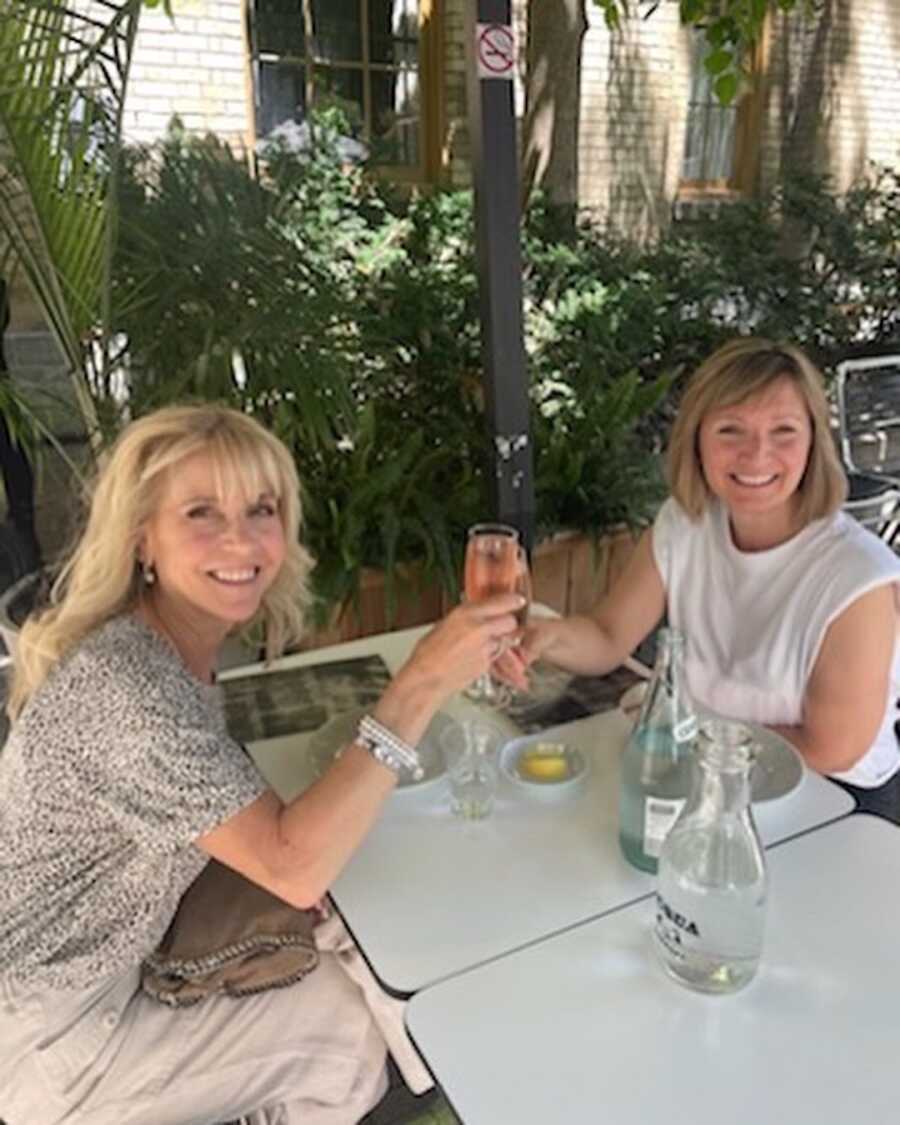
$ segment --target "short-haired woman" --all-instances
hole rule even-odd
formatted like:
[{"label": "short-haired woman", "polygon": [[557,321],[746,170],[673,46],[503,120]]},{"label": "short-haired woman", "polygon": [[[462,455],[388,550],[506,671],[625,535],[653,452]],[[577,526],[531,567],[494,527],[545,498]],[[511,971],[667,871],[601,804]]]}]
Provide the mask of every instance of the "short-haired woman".
[{"label": "short-haired woman", "polygon": [[519,648],[503,656],[501,668],[512,681],[523,684],[526,666],[539,657],[582,674],[601,674],[618,665],[655,627],[664,615],[687,636],[686,672],[690,690],[698,703],[725,715],[774,727],[794,744],[809,766],[848,784],[864,806],[900,820],[900,755],[895,727],[900,676],[897,637],[897,595],[900,561],[879,539],[841,511],[847,485],[831,436],[822,376],[800,349],[756,338],[740,338],[725,344],[695,372],[683,397],[667,450],[671,495],[640,540],[626,570],[593,615],[533,623]]},{"label": "short-haired woman", "polygon": [[242,747],[229,737],[212,683],[218,650],[230,630],[258,621],[270,658],[299,636],[309,559],[298,540],[300,513],[297,476],[287,449],[247,415],[214,406],[165,408],[128,426],[99,478],[85,532],[55,588],[52,606],[21,631],[10,703],[14,726],[0,758],[0,1110],[8,1125],[200,1125],[251,1114],[254,1122],[342,1125],[358,1120],[385,1092],[385,1042],[358,990],[329,955],[298,984],[237,999],[215,995],[191,1008],[169,1008],[140,991],[140,966],[168,928],[183,895],[211,856],[297,908],[316,904],[364,837],[398,780],[396,743],[415,746],[441,702],[486,670],[502,639],[515,632],[514,594],[455,609],[421,640],[373,709],[375,738],[352,743],[319,780],[287,805],[269,788]]}]

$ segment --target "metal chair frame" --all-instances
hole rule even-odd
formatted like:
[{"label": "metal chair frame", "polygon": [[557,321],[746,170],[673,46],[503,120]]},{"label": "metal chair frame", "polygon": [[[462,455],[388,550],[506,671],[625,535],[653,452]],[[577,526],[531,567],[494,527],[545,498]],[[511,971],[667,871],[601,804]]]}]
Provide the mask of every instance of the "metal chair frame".
[{"label": "metal chair frame", "polygon": [[[871,527],[880,538],[897,551],[900,546],[900,449],[892,458],[890,444],[892,430],[900,443],[900,354],[885,354],[844,360],[837,365],[834,389],[838,416],[839,445],[842,462],[850,478],[868,482],[876,481],[884,486],[869,496],[847,501],[843,508],[866,526]],[[854,394],[854,382],[883,369],[893,369],[896,378],[886,385],[873,379],[872,388],[882,388],[882,394]],[[877,446],[877,456],[871,464],[860,465],[856,452],[860,444],[873,444]],[[864,515],[874,504],[873,515]]]},{"label": "metal chair frame", "polygon": [[[842,460],[848,472],[883,476],[900,485],[900,457],[895,461],[888,461],[889,432],[895,429],[900,436],[900,353],[840,361],[836,368],[835,391],[838,412],[839,436]],[[887,368],[894,368],[897,376],[896,402],[887,397],[883,402],[871,402],[871,396],[866,404],[869,408],[859,417],[852,417],[854,405],[852,386],[855,376]],[[878,460],[870,465],[860,465],[857,461],[853,445],[859,442],[878,444],[879,450]],[[882,413],[877,410],[881,405],[888,406],[888,411]],[[854,424],[860,422],[866,426],[862,430]]]}]

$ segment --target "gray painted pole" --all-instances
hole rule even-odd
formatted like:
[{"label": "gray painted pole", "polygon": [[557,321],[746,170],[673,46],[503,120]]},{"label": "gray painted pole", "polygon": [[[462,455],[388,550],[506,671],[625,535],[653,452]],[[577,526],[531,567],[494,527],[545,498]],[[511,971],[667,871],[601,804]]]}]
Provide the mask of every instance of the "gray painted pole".
[{"label": "gray painted pole", "polygon": [[475,198],[475,224],[480,300],[482,357],[491,470],[491,497],[495,518],[517,527],[529,552],[533,543],[535,510],[527,376],[523,335],[519,184],[513,81],[516,67],[516,54],[512,36],[510,0],[467,0],[468,111]]}]

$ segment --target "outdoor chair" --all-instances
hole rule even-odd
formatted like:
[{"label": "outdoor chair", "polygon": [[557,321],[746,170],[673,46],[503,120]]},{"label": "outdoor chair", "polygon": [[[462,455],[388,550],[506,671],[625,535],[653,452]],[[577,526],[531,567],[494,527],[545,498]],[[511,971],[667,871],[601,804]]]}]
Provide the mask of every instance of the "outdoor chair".
[{"label": "outdoor chair", "polygon": [[900,398],[900,353],[846,359],[838,364],[834,390],[837,416],[839,450],[851,488],[844,509],[893,547],[900,546]]}]

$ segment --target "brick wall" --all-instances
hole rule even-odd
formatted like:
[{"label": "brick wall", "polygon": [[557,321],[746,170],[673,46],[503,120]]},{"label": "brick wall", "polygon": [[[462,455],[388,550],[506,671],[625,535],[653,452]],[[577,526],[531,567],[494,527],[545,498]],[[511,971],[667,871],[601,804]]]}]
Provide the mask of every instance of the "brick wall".
[{"label": "brick wall", "polygon": [[140,18],[125,109],[124,134],[129,141],[148,142],[164,134],[174,112],[178,114],[189,131],[201,133],[210,131],[238,147],[252,142],[252,108],[248,83],[248,58],[244,26],[244,0],[176,0],[174,22],[159,9],[145,9]]},{"label": "brick wall", "polygon": [[792,165],[830,172],[837,187],[844,188],[863,170],[868,159],[896,165],[900,160],[900,5],[894,0],[827,0],[810,22],[781,16],[773,22],[765,128],[762,144],[762,182],[769,185],[782,167]]},{"label": "brick wall", "polygon": [[[896,0],[826,0],[812,21],[778,15],[772,21],[760,140],[760,183],[768,186],[787,161],[831,171],[839,187],[845,187],[870,159],[896,163],[900,158],[900,2]],[[589,29],[584,41],[579,182],[580,202],[625,229],[650,231],[666,221],[677,190],[683,150],[688,85],[688,35],[678,25],[676,4],[661,4],[650,18],[628,20],[619,34],[608,32],[598,8],[588,0]],[[163,133],[174,111],[192,131],[212,130],[228,141],[245,144],[252,139],[252,109],[244,25],[245,0],[179,0],[174,25],[157,9],[142,14],[126,108],[125,131],[130,140],[149,140]],[[443,9],[447,182],[460,187],[470,181],[470,155],[467,131],[465,0],[444,0]],[[525,0],[514,0],[514,17],[522,61],[525,47]],[[522,65],[515,87],[518,112],[523,106]]]},{"label": "brick wall", "polygon": [[[684,129],[684,99],[679,99],[674,89],[680,54],[686,56],[686,41],[677,26],[677,10],[669,5],[661,6],[651,21],[635,20],[627,22],[621,35],[610,35],[597,6],[587,3],[589,26],[583,48],[579,162],[579,194],[581,205],[605,216],[629,230],[654,228],[667,214],[666,194],[675,191],[678,163],[673,154],[672,127]],[[466,97],[466,49],[463,0],[447,0],[444,8],[446,97],[449,160],[448,179],[456,186],[470,182]],[[516,105],[520,118],[524,107],[525,0],[514,0],[513,17],[517,35],[520,63],[516,84]],[[686,63],[682,61],[680,82],[686,83]]]},{"label": "brick wall", "polygon": [[584,41],[579,166],[579,202],[623,229],[635,233],[655,229],[668,216],[667,198],[672,196],[677,186],[681,147],[678,140],[684,132],[687,39],[678,27],[676,7],[662,4],[649,20],[633,19],[625,22],[620,33],[610,33],[597,6],[588,3],[589,29]]},{"label": "brick wall", "polygon": [[[797,14],[772,18],[768,70],[764,79],[759,148],[759,184],[768,187],[788,163],[829,172],[838,188],[845,188],[870,160],[900,164],[900,0],[826,0],[811,22]],[[584,40],[579,158],[579,202],[624,230],[648,233],[667,222],[678,190],[684,146],[689,80],[689,33],[679,27],[676,4],[661,4],[649,19],[628,20],[619,34],[607,31],[599,9],[588,0],[589,30]],[[456,186],[470,182],[465,86],[465,40],[463,26],[464,0],[446,0],[444,17],[449,179]],[[524,0],[514,0],[520,55],[525,57]]]},{"label": "brick wall", "polygon": [[446,0],[443,15],[444,47],[444,112],[446,127],[447,179],[453,186],[465,186],[470,180],[470,155],[467,122],[466,67],[466,50],[464,6],[461,0]]}]

